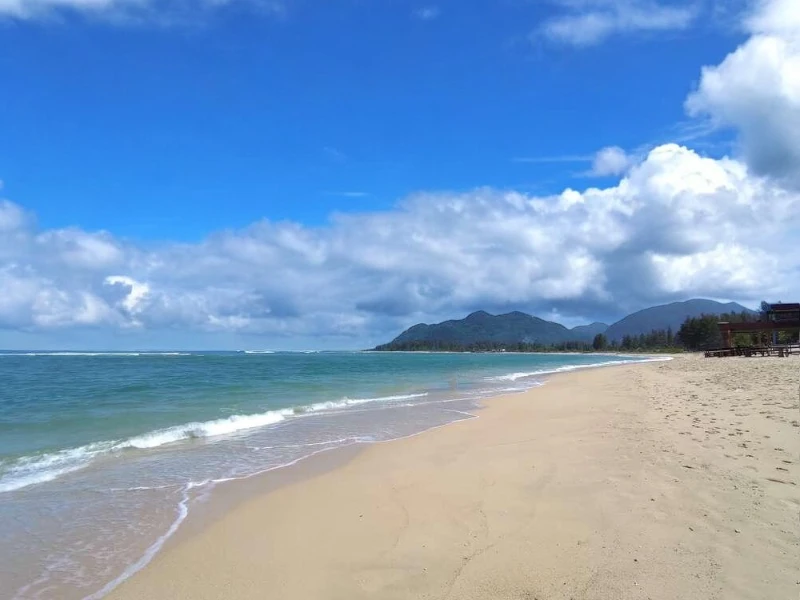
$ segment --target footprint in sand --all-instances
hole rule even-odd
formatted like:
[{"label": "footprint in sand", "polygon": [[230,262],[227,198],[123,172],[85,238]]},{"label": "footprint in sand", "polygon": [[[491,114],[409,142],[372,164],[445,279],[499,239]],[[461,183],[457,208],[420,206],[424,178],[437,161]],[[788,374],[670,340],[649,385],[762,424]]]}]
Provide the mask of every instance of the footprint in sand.
[{"label": "footprint in sand", "polygon": [[768,477],[766,480],[769,481],[782,484],[787,484],[796,485],[796,483],[792,482],[788,482],[780,479]]}]

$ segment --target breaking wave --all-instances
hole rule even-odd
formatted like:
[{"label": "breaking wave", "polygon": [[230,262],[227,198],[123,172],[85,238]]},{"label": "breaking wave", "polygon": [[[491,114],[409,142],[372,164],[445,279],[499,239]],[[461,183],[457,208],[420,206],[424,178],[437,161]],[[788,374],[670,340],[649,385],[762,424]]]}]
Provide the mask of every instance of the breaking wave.
[{"label": "breaking wave", "polygon": [[410,394],[356,399],[344,398],[339,400],[285,408],[247,415],[233,415],[229,417],[201,422],[193,422],[156,430],[123,440],[101,441],[78,447],[40,455],[26,456],[11,460],[0,461],[0,493],[13,491],[52,480],[85,467],[97,458],[130,450],[147,450],[170,444],[193,439],[212,438],[264,427],[278,423],[288,418],[327,411],[331,411],[368,403],[398,401],[424,397],[427,393]]}]

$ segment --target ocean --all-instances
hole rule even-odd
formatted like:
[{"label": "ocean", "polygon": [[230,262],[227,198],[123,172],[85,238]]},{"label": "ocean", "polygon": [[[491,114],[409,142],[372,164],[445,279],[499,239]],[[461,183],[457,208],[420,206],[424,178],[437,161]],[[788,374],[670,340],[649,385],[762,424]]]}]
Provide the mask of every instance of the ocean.
[{"label": "ocean", "polygon": [[197,503],[219,485],[291,464],[314,453],[348,445],[395,439],[470,417],[482,398],[537,387],[545,374],[647,359],[617,356],[568,354],[451,354],[346,352],[294,353],[264,352],[118,353],[0,352],[0,540],[0,599],[98,599],[148,562]]}]

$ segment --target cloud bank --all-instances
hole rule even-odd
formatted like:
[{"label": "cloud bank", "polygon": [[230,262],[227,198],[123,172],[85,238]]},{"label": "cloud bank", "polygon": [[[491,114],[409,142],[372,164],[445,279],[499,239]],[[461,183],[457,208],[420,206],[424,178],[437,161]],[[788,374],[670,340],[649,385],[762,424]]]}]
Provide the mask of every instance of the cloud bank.
[{"label": "cloud bank", "polygon": [[735,160],[705,158],[684,147],[668,144],[654,149],[615,186],[541,197],[487,188],[465,193],[425,193],[412,196],[390,211],[334,216],[327,226],[312,229],[295,223],[258,222],[247,228],[219,232],[196,244],[167,243],[155,248],[142,247],[106,233],[71,229],[37,230],[33,216],[7,200],[0,207],[0,327],[31,330],[92,326],[125,329],[228,331],[281,335],[366,336],[371,330],[483,308],[520,308],[585,316],[686,296],[755,299],[796,292],[800,258],[783,254],[800,227],[800,195],[782,189]]}]

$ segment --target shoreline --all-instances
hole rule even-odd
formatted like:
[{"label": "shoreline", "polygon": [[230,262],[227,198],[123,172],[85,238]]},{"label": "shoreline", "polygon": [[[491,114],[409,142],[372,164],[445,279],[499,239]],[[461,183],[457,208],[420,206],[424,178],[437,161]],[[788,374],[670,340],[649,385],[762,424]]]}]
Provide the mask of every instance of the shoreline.
[{"label": "shoreline", "polygon": [[630,372],[640,369],[657,368],[671,358],[675,359],[671,363],[703,360],[693,355],[680,355],[676,357],[653,356],[656,361],[625,363],[614,369],[586,368],[571,372],[549,374],[546,380],[548,385],[521,393],[507,394],[481,399],[477,414],[469,414],[471,418],[435,427],[397,439],[366,443],[357,443],[328,451],[322,451],[302,458],[290,466],[284,466],[234,481],[228,486],[215,486],[210,500],[193,504],[191,514],[175,534],[171,536],[150,563],[124,580],[104,597],[113,598],[142,598],[147,597],[130,591],[134,582],[149,578],[149,571],[156,567],[166,554],[178,552],[195,543],[226,518],[284,489],[307,486],[309,482],[321,478],[335,478],[337,473],[363,456],[383,447],[394,447],[410,439],[434,437],[471,421],[480,421],[479,417],[486,411],[492,411],[500,404],[524,397],[541,401],[541,395],[554,383],[579,380],[594,373],[628,371],[626,377],[630,376]]},{"label": "shoreline", "polygon": [[[127,566],[118,576],[90,595],[85,596],[83,600],[98,600],[109,597],[120,586],[146,568],[164,551],[202,531],[244,502],[257,495],[334,470],[371,446],[392,443],[421,435],[479,417],[479,413],[486,408],[488,402],[529,392],[542,386],[553,377],[605,368],[669,361],[681,355],[651,354],[632,355],[624,353],[604,352],[578,353],[570,352],[540,353],[543,354],[595,354],[599,356],[630,357],[629,360],[581,365],[572,365],[523,374],[527,376],[542,376],[544,380],[524,391],[499,390],[496,395],[476,398],[471,412],[452,410],[465,417],[429,427],[411,434],[385,440],[355,441],[347,445],[319,450],[287,463],[268,468],[248,475],[211,481],[211,486],[200,495],[200,500],[190,495],[191,486],[185,490],[183,499],[177,507],[178,513],[170,528],[153,543],[140,558]],[[511,383],[520,374],[509,374]],[[471,402],[464,399],[457,398],[450,402]],[[508,353],[513,354],[540,354],[536,353]]]},{"label": "shoreline", "polygon": [[[529,389],[511,392],[505,391],[493,396],[477,398],[471,411],[451,410],[465,417],[437,425],[403,436],[384,440],[354,441],[347,445],[315,451],[289,463],[276,466],[248,475],[219,481],[204,495],[204,499],[192,507],[194,512],[186,516],[181,525],[166,541],[162,548],[172,544],[178,544],[195,535],[239,505],[252,499],[253,495],[264,495],[286,486],[301,482],[334,471],[352,460],[359,454],[374,446],[386,445],[421,436],[471,420],[480,418],[481,412],[487,409],[489,405],[507,398],[528,394],[543,387],[553,378],[559,378],[587,371],[617,367],[643,365],[672,360],[680,355],[669,355],[655,356],[648,355],[628,361],[574,366],[568,366],[562,371],[557,370],[542,372],[543,381]],[[105,597],[125,581],[147,566],[149,562],[122,580],[108,592],[97,598]],[[590,353],[612,356],[629,356],[623,353]],[[467,402],[467,400],[457,398],[446,402]],[[545,354],[572,354],[565,352]],[[93,595],[86,600],[94,600]]]},{"label": "shoreline", "polygon": [[[485,402],[526,392],[507,390],[503,387],[493,396],[479,396],[474,399],[456,398],[439,402],[473,403],[472,412],[451,410],[464,416],[441,424],[434,425],[408,435],[384,440],[354,441],[346,445],[318,450],[287,463],[274,466],[246,475],[189,484],[183,491],[183,497],[176,507],[177,513],[169,528],[150,545],[141,556],[124,568],[120,574],[91,594],[82,596],[83,600],[98,600],[109,597],[118,587],[145,568],[165,550],[197,533],[252,496],[276,489],[291,482],[307,479],[323,472],[333,470],[350,460],[355,453],[363,451],[372,446],[404,440],[477,417],[479,412],[485,408]],[[628,360],[571,365],[525,373],[512,373],[497,378],[514,383],[519,376],[545,378],[525,391],[536,389],[550,378],[582,371],[673,360],[674,355],[630,354],[606,352],[591,352],[599,356],[624,357]],[[191,491],[205,486],[198,495]],[[577,354],[568,352],[542,354]]]},{"label": "shoreline", "polygon": [[[310,535],[315,531],[320,545],[328,549],[332,539],[340,541],[343,548],[336,548],[336,554],[352,554],[354,559],[360,556],[363,561],[368,559],[359,548],[361,544],[353,544],[337,536],[329,537],[333,529],[344,535],[335,525],[323,521],[318,513],[322,511],[335,520],[339,519],[352,518],[348,509],[350,503],[361,500],[360,495],[349,492],[355,480],[366,490],[371,490],[377,485],[379,489],[376,494],[386,493],[384,478],[399,470],[403,475],[402,479],[414,480],[414,472],[397,463],[398,455],[410,453],[414,456],[407,457],[411,464],[415,464],[434,479],[425,481],[430,485],[435,485],[438,478],[451,478],[453,485],[463,484],[465,473],[460,471],[454,474],[446,470],[426,470],[423,464],[414,463],[413,459],[420,453],[454,439],[463,445],[465,441],[471,439],[471,443],[475,443],[474,435],[477,430],[483,435],[494,431],[493,435],[497,436],[496,425],[510,426],[508,421],[503,419],[503,413],[516,412],[523,414],[529,409],[539,413],[540,418],[556,410],[547,403],[547,396],[553,397],[566,392],[573,394],[578,390],[585,389],[590,385],[595,386],[599,385],[613,390],[615,385],[624,387],[632,399],[641,393],[642,384],[636,380],[644,380],[662,375],[658,372],[666,366],[671,375],[681,374],[681,369],[672,364],[679,363],[682,367],[703,369],[704,366],[713,369],[732,366],[731,364],[713,365],[693,357],[682,357],[670,362],[636,364],[618,367],[617,369],[588,369],[548,379],[548,385],[523,393],[489,399],[482,402],[485,407],[480,410],[481,419],[466,419],[447,427],[442,426],[436,431],[429,430],[424,433],[386,443],[350,446],[339,449],[335,452],[325,452],[313,457],[305,459],[293,467],[281,469],[275,472],[251,478],[246,484],[249,489],[245,491],[241,486],[244,482],[238,482],[234,485],[214,490],[214,496],[204,508],[208,517],[208,510],[214,511],[213,506],[225,508],[215,514],[213,519],[200,523],[201,519],[194,519],[194,525],[190,524],[191,518],[186,521],[187,527],[171,538],[149,565],[125,581],[106,597],[124,599],[163,597],[180,598],[184,597],[211,598],[221,597],[225,595],[204,590],[207,584],[214,588],[223,581],[226,589],[234,590],[234,597],[250,597],[248,590],[258,581],[262,581],[264,575],[259,570],[269,570],[272,577],[277,576],[276,564],[280,564],[290,572],[281,576],[296,594],[301,588],[305,593],[295,597],[310,597],[331,598],[346,597],[334,591],[340,587],[346,588],[351,597],[359,597],[364,594],[363,580],[357,578],[353,579],[352,572],[330,572],[330,561],[336,557],[322,552],[312,552],[314,560],[309,564],[299,555],[295,556],[292,552],[308,553],[310,549],[292,540],[292,535],[287,534],[285,521],[294,524],[298,533],[302,531]],[[377,514],[370,517],[370,522],[378,532],[392,529],[392,522],[398,515]],[[316,566],[313,576],[300,575],[282,556],[288,553],[302,562],[305,566]],[[676,472],[682,478],[688,473],[700,472],[700,468],[690,464],[672,465],[668,479],[676,477]],[[334,505],[315,506],[305,496],[324,490],[323,497],[330,498]],[[450,529],[434,521],[431,525],[432,530],[443,529],[438,536],[433,536],[428,542],[449,538],[453,533]],[[231,580],[229,570],[241,571],[242,562],[258,570],[253,573],[242,574],[242,581]],[[444,563],[448,562],[449,553],[445,552],[438,557],[428,556],[432,561],[431,568],[436,572],[447,572],[452,565],[438,565],[438,571],[435,563],[445,556]],[[571,420],[582,421],[584,425],[590,424],[585,419],[586,415],[577,414],[558,420],[559,426],[568,427]],[[610,438],[613,443],[615,431],[611,431],[600,437],[588,435],[588,431],[586,436],[592,443],[601,445]],[[373,539],[365,540],[367,549],[372,547],[372,553],[385,542],[380,534],[376,533]],[[776,477],[766,477],[767,485],[777,486],[788,488],[795,484],[794,478],[775,483]],[[797,549],[797,536],[783,534],[784,552],[788,546]],[[771,364],[759,362],[745,363],[738,363],[737,366],[746,364],[760,367],[765,364],[769,367],[781,368],[790,363],[781,364],[775,359],[765,359],[775,361]],[[523,555],[544,561],[549,564],[551,569],[558,567],[548,562],[544,556],[526,547],[527,551]],[[580,472],[586,469],[586,461],[584,457],[571,465],[571,469]],[[796,507],[797,503],[792,504],[791,497],[777,498],[784,511],[787,504]],[[571,494],[561,498],[567,506],[575,502],[580,498]],[[559,538],[558,532],[553,532],[551,528],[545,527],[538,534],[544,533],[555,539]],[[453,498],[455,502],[469,502],[472,495],[465,489],[460,500]],[[187,568],[204,582],[203,586],[192,577],[181,575]],[[680,460],[689,462],[688,448],[681,447]],[[385,597],[409,598],[418,596],[392,592]],[[376,585],[383,585],[395,580],[391,577],[379,577]],[[263,562],[254,563],[248,548],[257,552]],[[420,508],[423,513],[434,510],[429,503],[421,502]],[[272,532],[267,539],[254,533],[254,529]],[[263,594],[257,597],[290,597],[277,592],[273,595],[264,595],[270,592],[262,590]],[[347,495],[348,503],[334,502],[336,495]],[[513,503],[509,503],[508,498],[504,501],[506,513],[512,508],[520,509]],[[285,479],[282,484],[276,484],[275,473],[281,473]],[[205,566],[201,572],[190,566],[198,561]],[[598,412],[591,401],[583,407],[591,411]],[[711,596],[691,595],[692,587],[683,591],[690,595],[685,597],[715,597]],[[564,523],[570,522],[575,519],[575,514],[560,515],[567,518]],[[687,439],[673,436],[673,443],[684,443]],[[676,597],[674,589],[669,595],[654,595],[651,597]],[[657,434],[658,430],[651,427],[646,427],[642,430]],[[238,534],[235,544],[230,532],[234,528]],[[778,580],[779,585],[788,586],[788,578]],[[693,496],[699,490],[692,490],[693,494],[690,499],[696,504],[699,499]],[[426,553],[419,548],[415,548],[411,555]],[[745,594],[733,595],[724,597],[758,597]],[[415,581],[415,585],[424,585],[417,581],[417,574],[407,581]],[[323,464],[327,467],[314,472],[314,466]],[[224,548],[225,560],[221,559],[219,548]],[[565,440],[555,437],[555,441],[559,446]],[[592,549],[591,539],[582,542]],[[338,460],[346,451],[348,455],[346,460]],[[509,474],[519,476],[515,469],[511,468]],[[723,453],[721,460],[725,461],[730,454]],[[635,471],[641,473],[643,465],[639,464]],[[697,525],[688,528],[692,531],[698,531]],[[270,485],[268,481],[272,482],[274,489],[264,489]],[[361,512],[361,518],[368,518],[367,513]],[[690,563],[682,564],[682,568],[688,569]],[[608,465],[613,472],[614,460]],[[361,519],[357,519],[351,526],[358,525]],[[616,484],[620,485],[624,480],[624,475]],[[298,511],[304,515],[303,519],[298,518]],[[307,517],[314,522],[310,524],[305,522]],[[629,445],[633,441],[626,438],[625,443]],[[647,448],[641,447],[640,453],[645,453]],[[778,561],[785,571],[787,565]],[[277,518],[276,514],[284,514],[284,518]],[[468,453],[473,449],[460,448]],[[330,594],[321,591],[334,589]],[[712,538],[720,538],[718,531]],[[539,434],[545,435],[545,431],[537,430]],[[770,514],[770,518],[776,519],[777,515]],[[659,460],[654,465],[662,467]],[[574,453],[572,459],[580,459]],[[504,468],[510,468],[508,464],[503,463]],[[647,482],[647,477],[643,478],[642,484]],[[354,585],[354,581],[361,581],[359,585]],[[657,593],[658,587],[654,587],[652,591]],[[415,535],[419,536],[423,532],[417,531]],[[796,381],[794,398],[796,403]],[[667,485],[669,481],[664,480],[662,484]],[[287,502],[287,498],[293,498],[292,502]],[[298,503],[305,508],[299,510]],[[246,527],[242,524],[254,522]],[[429,597],[440,597],[434,593]],[[791,365],[796,365],[796,361],[792,360]],[[628,490],[629,495],[636,490]],[[661,456],[655,456],[651,458],[664,458]],[[284,509],[276,512],[277,507]],[[598,395],[593,389],[592,395]],[[281,588],[285,592],[290,588]],[[625,456],[629,461],[632,456]],[[490,465],[497,468],[499,464]],[[766,595],[761,597],[778,597]],[[796,586],[793,580],[790,585]],[[658,393],[656,389],[650,393]],[[373,470],[379,465],[378,471]],[[684,534],[686,529],[680,529]],[[617,440],[618,445],[623,441]],[[692,457],[696,460],[701,457]],[[269,586],[265,580],[264,585]]]},{"label": "shoreline", "polygon": [[[67,456],[75,473],[24,491],[1,495],[4,511],[21,516],[4,523],[9,542],[4,562],[8,574],[0,588],[19,600],[53,593],[66,600],[96,599],[146,565],[177,534],[188,529],[185,520],[200,523],[205,520],[196,509],[205,510],[207,496],[215,499],[223,483],[238,483],[269,471],[281,469],[320,450],[360,442],[389,441],[470,416],[453,412],[453,408],[473,414],[481,399],[537,387],[547,373],[647,360],[646,356],[557,356],[420,357],[416,360],[387,357],[381,360],[342,354],[330,359],[265,359],[262,366],[275,371],[275,364],[324,372],[331,364],[357,365],[356,377],[317,381],[310,396],[298,396],[291,409],[281,409],[290,402],[244,403],[208,420],[183,418],[180,425],[154,423],[134,431],[98,428],[100,441],[37,457],[29,471],[38,477],[60,478],[47,460]],[[235,387],[262,363],[226,357],[226,362],[237,375],[220,374],[222,380]],[[58,509],[51,520],[32,520],[27,534],[24,526],[28,515]],[[142,364],[173,371],[172,362],[144,358]],[[268,427],[257,426],[278,411],[286,423]],[[135,374],[139,358],[120,363]],[[66,486],[70,492],[62,503],[57,492]],[[8,477],[1,483],[34,485]],[[182,359],[174,359],[190,370],[196,367]],[[171,444],[173,440],[185,438],[187,443]]]}]

